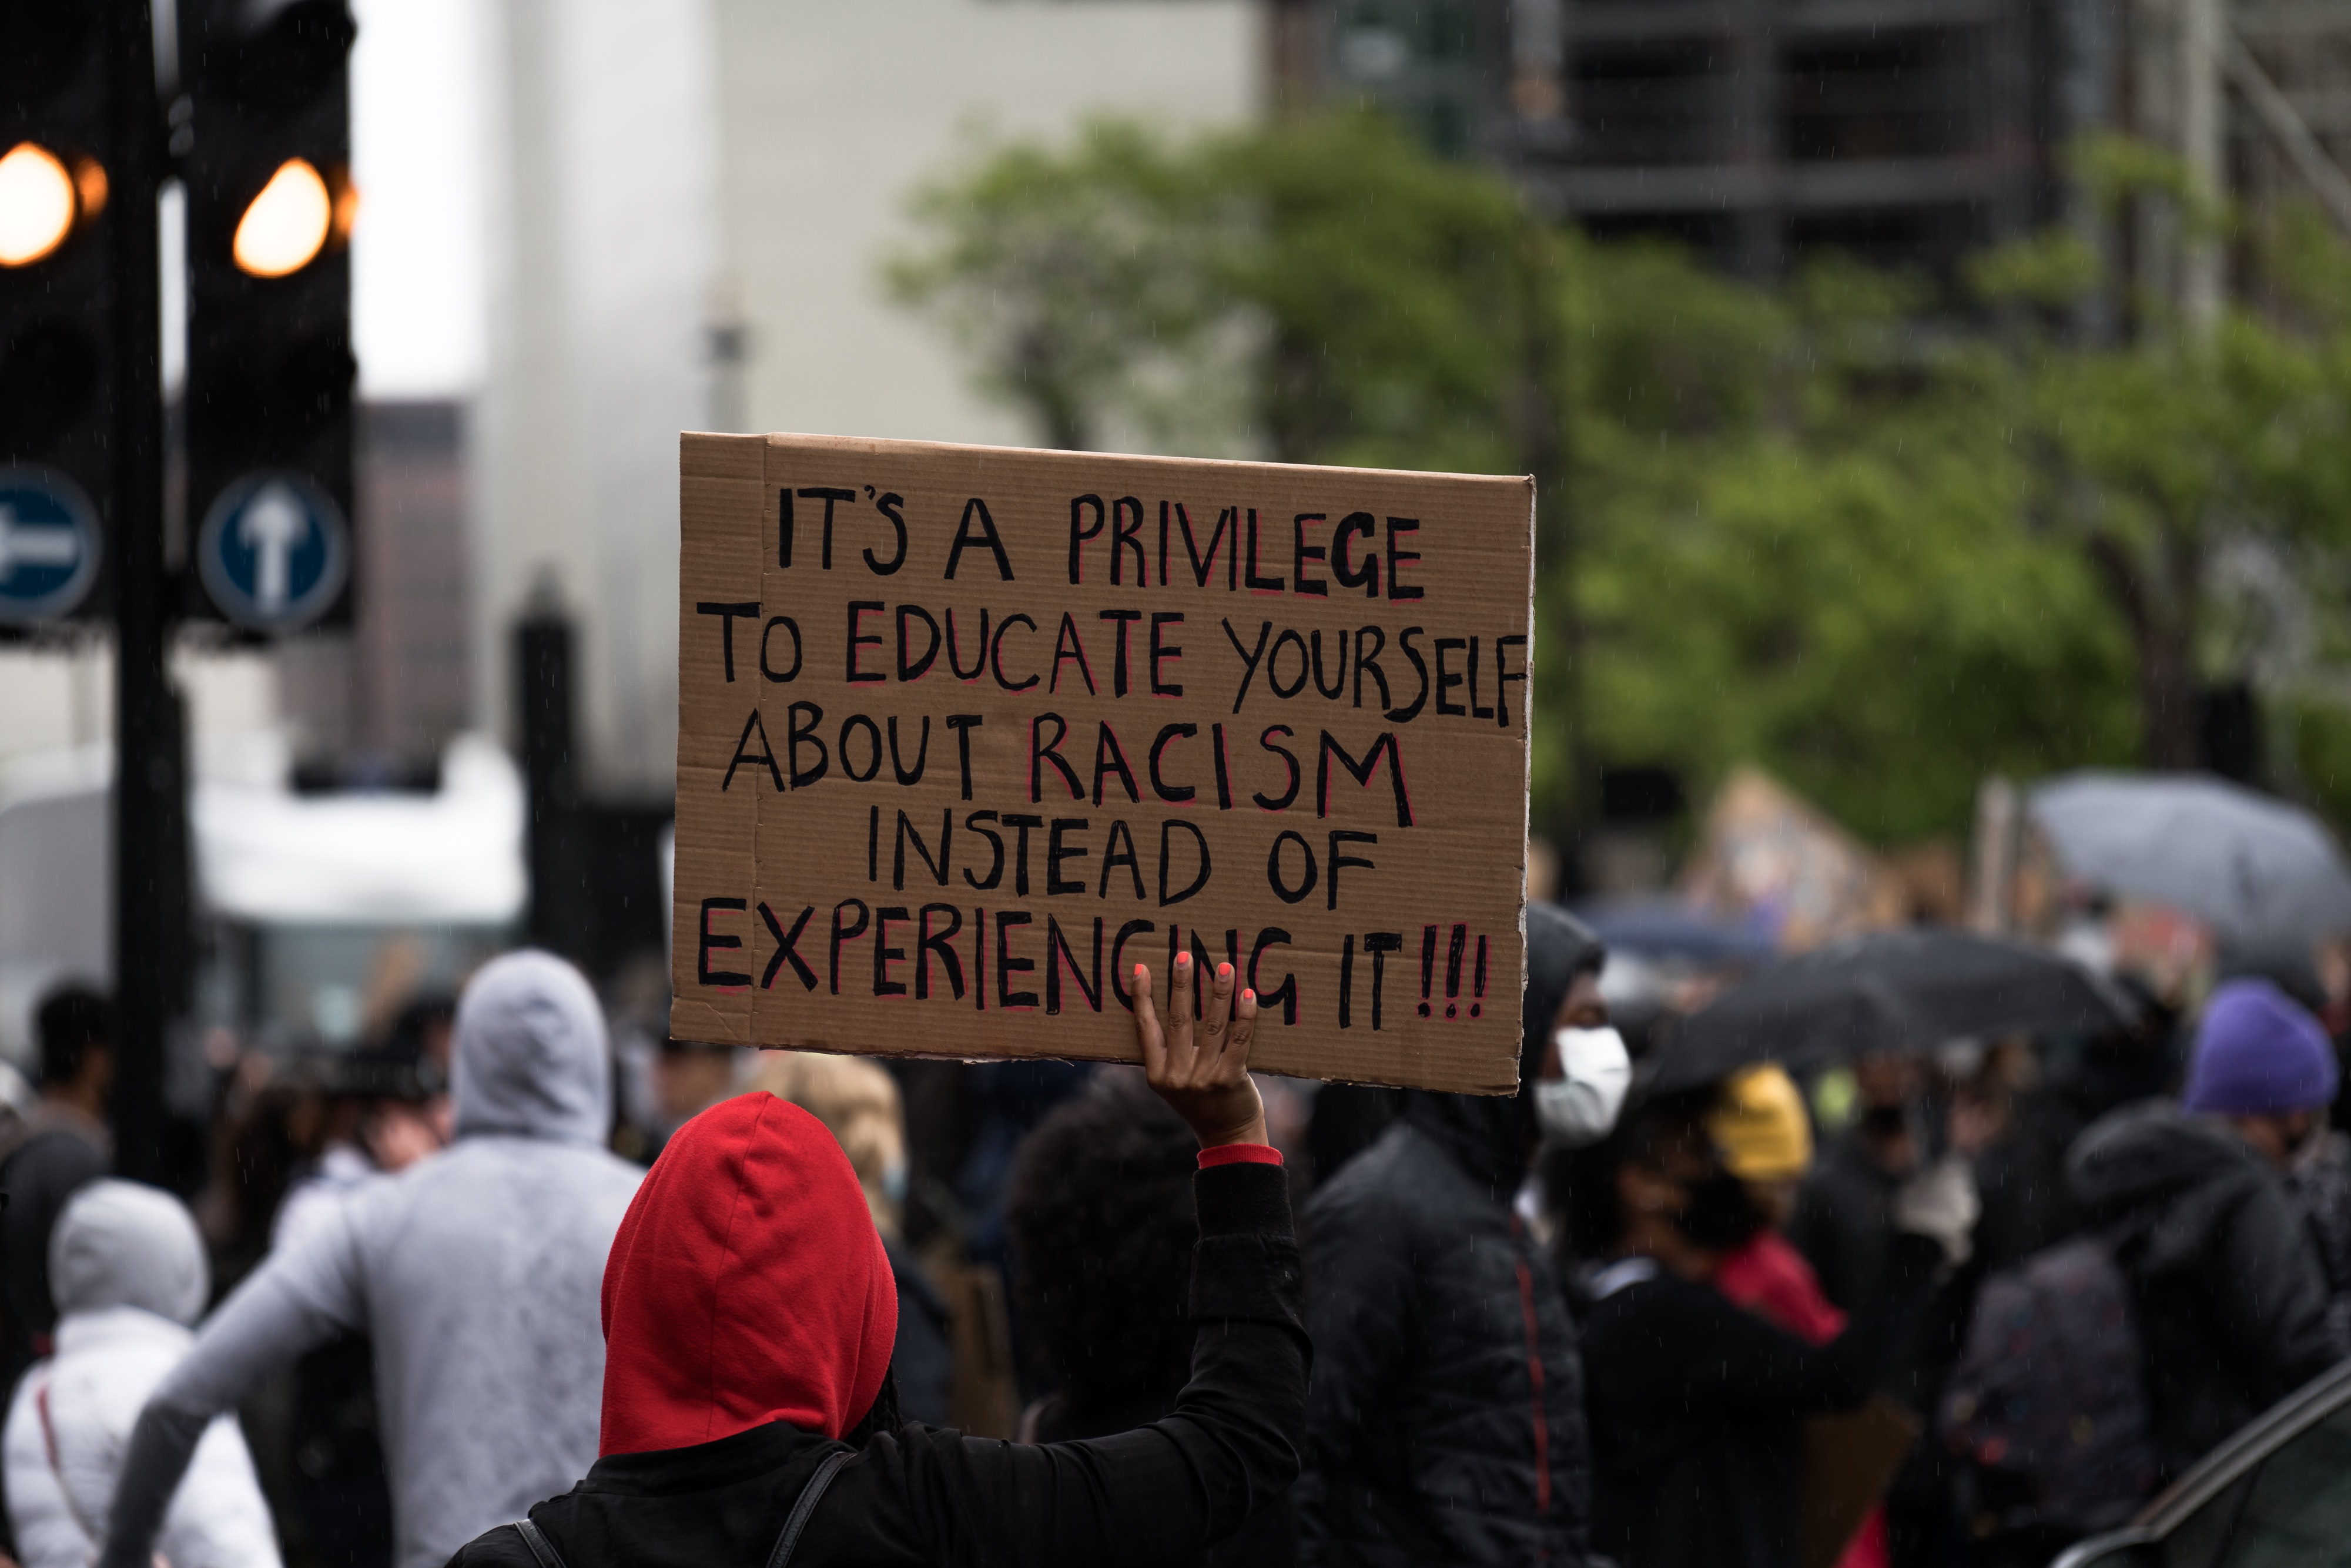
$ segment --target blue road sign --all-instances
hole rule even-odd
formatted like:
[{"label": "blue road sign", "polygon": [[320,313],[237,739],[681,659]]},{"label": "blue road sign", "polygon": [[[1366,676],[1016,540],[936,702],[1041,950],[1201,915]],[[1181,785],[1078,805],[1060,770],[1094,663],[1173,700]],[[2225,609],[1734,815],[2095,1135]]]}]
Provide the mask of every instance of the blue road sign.
[{"label": "blue road sign", "polygon": [[0,466],[0,623],[24,625],[56,620],[75,611],[89,592],[100,566],[100,538],[95,508],[78,486],[55,471],[31,466]]},{"label": "blue road sign", "polygon": [[224,490],[204,518],[196,545],[200,576],[214,603],[233,621],[259,631],[291,630],[316,619],[333,604],[349,577],[350,542],[347,523],[332,498],[308,479],[288,473],[263,471],[245,476]]}]

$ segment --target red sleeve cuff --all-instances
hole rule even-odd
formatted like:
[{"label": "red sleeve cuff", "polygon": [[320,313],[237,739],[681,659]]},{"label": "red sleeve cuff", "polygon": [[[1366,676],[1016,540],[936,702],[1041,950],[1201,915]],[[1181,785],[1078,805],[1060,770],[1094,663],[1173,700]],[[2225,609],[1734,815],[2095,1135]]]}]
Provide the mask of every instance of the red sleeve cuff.
[{"label": "red sleeve cuff", "polygon": [[1254,1163],[1279,1166],[1284,1164],[1280,1151],[1271,1145],[1257,1144],[1238,1143],[1217,1145],[1202,1149],[1197,1155],[1198,1167],[1203,1169],[1236,1163]]}]

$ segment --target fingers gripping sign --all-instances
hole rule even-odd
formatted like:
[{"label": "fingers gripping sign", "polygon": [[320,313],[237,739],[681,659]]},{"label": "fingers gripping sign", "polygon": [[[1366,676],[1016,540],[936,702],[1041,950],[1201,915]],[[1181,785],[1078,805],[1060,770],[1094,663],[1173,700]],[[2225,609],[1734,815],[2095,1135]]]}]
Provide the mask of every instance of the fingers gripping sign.
[{"label": "fingers gripping sign", "polygon": [[1192,956],[1181,953],[1175,961],[1165,1027],[1159,1018],[1149,967],[1137,963],[1134,973],[1134,1018],[1139,1045],[1150,1086],[1185,1119],[1204,1148],[1228,1144],[1269,1142],[1262,1104],[1248,1064],[1259,1011],[1255,991],[1238,988],[1232,965],[1219,964],[1206,997],[1203,1017],[1193,1018],[1195,990]]}]

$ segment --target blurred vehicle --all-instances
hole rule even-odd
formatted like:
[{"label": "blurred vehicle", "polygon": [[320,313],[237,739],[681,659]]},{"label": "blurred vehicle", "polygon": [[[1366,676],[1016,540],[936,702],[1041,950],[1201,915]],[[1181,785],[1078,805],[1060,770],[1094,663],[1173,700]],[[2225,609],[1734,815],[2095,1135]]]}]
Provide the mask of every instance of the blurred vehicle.
[{"label": "blurred vehicle", "polygon": [[267,1049],[319,1042],[346,1050],[388,1025],[399,1007],[419,990],[455,991],[471,969],[507,944],[525,903],[522,784],[514,765],[493,743],[467,735],[449,744],[435,789],[297,793],[275,771],[200,781],[191,804],[199,900],[211,929],[210,955],[198,974],[199,1019],[241,1027]]},{"label": "blurred vehicle", "polygon": [[2317,1568],[2351,1558],[2351,1363],[2346,1361],[2283,1400],[2212,1451],[2152,1502],[2128,1526],[2081,1542],[2057,1559],[2052,1568]]},{"label": "blurred vehicle", "polygon": [[[381,1033],[413,995],[455,991],[469,971],[512,942],[527,903],[523,782],[514,764],[493,741],[467,734],[448,743],[433,789],[298,789],[282,736],[259,737],[200,761],[190,800],[191,862],[200,923],[192,1011],[197,1026],[224,1025],[277,1054],[320,1045],[348,1051]],[[63,977],[108,978],[110,922],[107,856],[110,763],[101,747],[15,766],[0,796],[0,1054],[29,1061],[31,1006]],[[182,1113],[198,1114],[208,1084],[200,1075]]]}]

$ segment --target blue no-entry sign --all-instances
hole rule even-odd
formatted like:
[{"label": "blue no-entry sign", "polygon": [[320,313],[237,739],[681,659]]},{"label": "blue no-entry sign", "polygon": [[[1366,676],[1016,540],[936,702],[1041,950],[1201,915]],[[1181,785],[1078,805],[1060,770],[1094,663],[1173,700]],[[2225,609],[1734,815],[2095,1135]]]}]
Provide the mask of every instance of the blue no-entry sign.
[{"label": "blue no-entry sign", "polygon": [[78,485],[50,469],[23,465],[0,467],[0,623],[25,624],[51,621],[72,612],[88,594],[100,566],[100,538],[96,510]]},{"label": "blue no-entry sign", "polygon": [[232,620],[256,630],[290,630],[314,620],[332,605],[348,578],[350,549],[348,525],[333,499],[309,479],[289,473],[265,471],[246,476],[224,490],[205,517],[196,545],[200,576],[214,603]]}]

